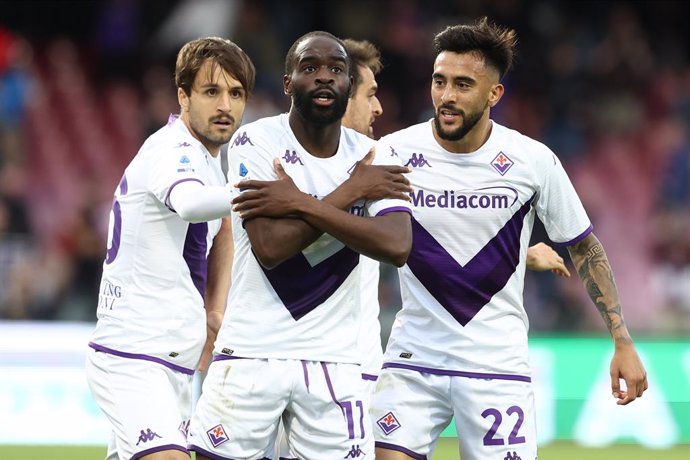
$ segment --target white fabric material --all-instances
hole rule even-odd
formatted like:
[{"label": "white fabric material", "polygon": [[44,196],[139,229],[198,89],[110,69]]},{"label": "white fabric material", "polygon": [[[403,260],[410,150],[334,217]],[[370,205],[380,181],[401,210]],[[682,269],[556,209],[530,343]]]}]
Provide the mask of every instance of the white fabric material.
[{"label": "white fabric material", "polygon": [[591,230],[590,221],[561,163],[549,148],[534,140],[494,122],[489,139],[477,151],[466,154],[454,154],[443,149],[434,139],[431,120],[383,137],[378,148],[395,150],[403,163],[413,169],[408,177],[414,190],[412,203],[414,242],[407,264],[399,270],[403,305],[394,322],[384,361],[426,370],[447,370],[489,374],[529,375],[527,332],[528,319],[522,303],[526,254],[535,217],[540,217],[552,241],[563,243],[583,236]]},{"label": "white fabric material", "polygon": [[[360,363],[362,358],[358,349],[361,309],[361,277],[357,255],[327,233],[295,257],[273,270],[263,270],[251,250],[249,239],[236,212],[233,216],[233,232],[235,248],[232,286],[225,317],[215,345],[215,352],[240,357],[300,359],[331,362]],[[234,184],[246,179],[275,180],[273,159],[279,157],[286,172],[303,192],[322,198],[330,193],[347,178],[353,165],[369,151],[373,141],[351,129],[342,128],[339,149],[332,158],[319,158],[312,156],[299,144],[288,125],[287,114],[252,122],[237,131],[230,145],[228,183]],[[409,205],[400,199],[355,203],[349,212],[371,217],[390,209],[409,209]],[[378,153],[374,163],[399,163],[395,157]],[[281,272],[281,281],[275,281]]]},{"label": "white fabric material", "polygon": [[169,201],[172,209],[185,221],[195,223],[208,221],[218,219],[231,214],[232,208],[231,202],[232,198],[232,191],[229,186],[223,187],[213,187],[205,186],[198,182],[194,181],[186,181],[178,184],[171,189]]},{"label": "white fabric material", "polygon": [[359,399],[361,379],[358,365],[281,359],[231,359],[214,362],[210,367],[202,389],[202,394],[190,424],[189,441],[192,450],[210,453],[221,458],[233,458],[252,459],[273,458],[280,418],[284,421],[287,434],[287,458],[315,459],[374,458],[373,438],[369,418],[365,416],[369,407]]},{"label": "white fabric material", "polygon": [[[509,459],[535,460],[537,456],[537,443],[534,398],[531,384],[526,382],[503,380],[489,380],[428,374],[405,370],[385,369],[380,375],[377,389],[372,402],[371,415],[377,447],[416,454],[420,458],[430,458],[440,434],[454,417],[463,460]],[[406,388],[406,394],[401,398],[400,388]]]},{"label": "white fabric material", "polygon": [[191,415],[191,376],[176,372],[162,365],[143,360],[125,358],[89,349],[85,369],[87,380],[94,399],[110,421],[113,427],[113,434],[108,449],[108,459],[115,458],[131,459],[135,454],[152,453],[156,451],[172,449],[186,451],[186,431]]},{"label": "white fabric material", "polygon": [[150,136],[126,169],[116,192],[110,219],[108,250],[104,264],[97,309],[98,322],[90,342],[121,352],[152,356],[187,370],[193,369],[198,362],[206,336],[206,316],[200,291],[204,287],[206,259],[214,238],[220,227],[220,219],[201,224],[190,224],[169,208],[170,189],[185,183],[197,183],[224,189],[225,182],[218,157],[214,158],[189,132],[181,120],[177,119]]}]

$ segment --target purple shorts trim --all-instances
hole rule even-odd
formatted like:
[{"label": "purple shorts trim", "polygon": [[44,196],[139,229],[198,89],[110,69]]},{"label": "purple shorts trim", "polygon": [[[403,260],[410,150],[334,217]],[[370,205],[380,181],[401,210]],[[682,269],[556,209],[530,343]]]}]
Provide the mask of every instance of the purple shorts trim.
[{"label": "purple shorts trim", "polygon": [[194,369],[186,368],[169,362],[157,357],[147,355],[124,352],[116,350],[91,342],[87,344],[95,350],[101,352],[115,355],[123,358],[144,360],[154,362],[160,364],[173,370],[179,372],[189,375],[194,375]]},{"label": "purple shorts trim", "polygon": [[364,380],[373,381],[377,381],[378,377],[377,375],[361,373],[361,378]]},{"label": "purple shorts trim", "polygon": [[409,370],[436,375],[453,376],[481,379],[498,380],[506,380],[527,382],[531,382],[531,377],[527,376],[511,374],[505,374],[483,373],[461,371],[443,370],[399,363],[384,363],[382,369],[393,368]]},{"label": "purple shorts trim", "polygon": [[411,215],[412,211],[408,208],[400,206],[396,206],[396,207],[387,208],[380,211],[375,215],[377,216],[381,216],[391,212],[405,212]]},{"label": "purple shorts trim", "polygon": [[170,450],[176,450],[181,451],[185,453],[189,453],[187,449],[181,446],[172,444],[167,444],[169,445],[164,445],[145,450],[137,453],[132,456],[131,460],[136,460],[142,457],[158,452]]},{"label": "purple shorts trim", "polygon": [[591,223],[590,226],[582,233],[575,238],[569,241],[561,243],[554,242],[554,245],[558,247],[565,247],[573,245],[581,241],[590,234],[593,230],[593,226]]},{"label": "purple shorts trim", "polygon": [[205,456],[213,460],[234,460],[231,458],[227,457],[223,457],[216,454],[210,452],[197,446],[191,444],[189,445],[188,446],[188,450],[191,451],[197,452],[197,453]]},{"label": "purple shorts trim", "polygon": [[217,354],[213,356],[212,360],[213,362],[217,361],[232,360],[245,359],[249,359],[247,358],[231,356],[221,354]]},{"label": "purple shorts trim", "polygon": [[401,452],[417,460],[425,460],[428,458],[424,455],[421,455],[414,452],[401,446],[396,445],[388,443],[376,441],[375,446],[376,448],[380,448],[397,451]]}]

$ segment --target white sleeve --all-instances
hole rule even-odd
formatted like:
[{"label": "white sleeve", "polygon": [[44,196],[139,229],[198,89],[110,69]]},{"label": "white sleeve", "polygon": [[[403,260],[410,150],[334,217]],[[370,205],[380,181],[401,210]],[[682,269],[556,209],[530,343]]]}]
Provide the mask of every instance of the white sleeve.
[{"label": "white sleeve", "polygon": [[220,218],[231,214],[232,189],[230,187],[212,186],[206,186],[199,182],[190,180],[175,184],[170,192],[169,199],[170,208],[176,212],[183,220],[193,223],[204,222]]}]

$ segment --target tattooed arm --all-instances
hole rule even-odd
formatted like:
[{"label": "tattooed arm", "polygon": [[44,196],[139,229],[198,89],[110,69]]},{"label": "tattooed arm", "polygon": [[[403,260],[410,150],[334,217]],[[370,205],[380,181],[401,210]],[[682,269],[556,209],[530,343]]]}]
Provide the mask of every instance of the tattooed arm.
[{"label": "tattooed arm", "polygon": [[[568,248],[572,260],[582,281],[586,288],[589,295],[602,317],[614,341],[615,349],[610,368],[612,393],[619,405],[626,405],[638,397],[648,388],[646,372],[638,355],[624,321],[617,288],[611,268],[605,252],[600,242],[592,232],[586,238]],[[626,390],[620,390],[620,378],[626,381]]]}]

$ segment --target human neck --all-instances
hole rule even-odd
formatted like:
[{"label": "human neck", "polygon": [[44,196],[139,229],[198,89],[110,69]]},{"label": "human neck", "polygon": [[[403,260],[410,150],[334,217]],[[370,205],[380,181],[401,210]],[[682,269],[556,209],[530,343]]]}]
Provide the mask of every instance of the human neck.
[{"label": "human neck", "polygon": [[333,156],[337,152],[339,144],[341,128],[341,120],[325,125],[314,124],[303,119],[293,107],[290,111],[288,116],[289,124],[296,138],[305,150],[312,155],[321,158],[327,158]]}]

